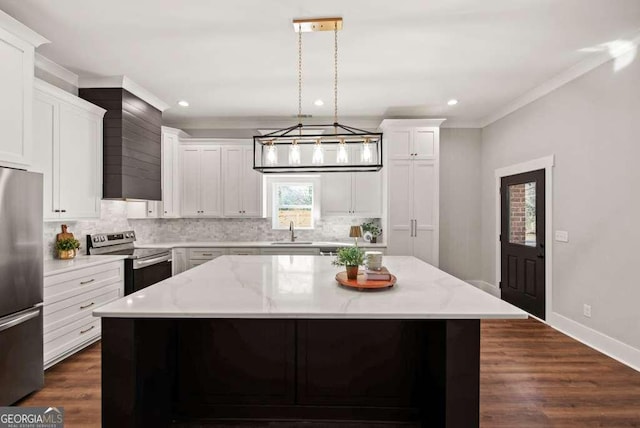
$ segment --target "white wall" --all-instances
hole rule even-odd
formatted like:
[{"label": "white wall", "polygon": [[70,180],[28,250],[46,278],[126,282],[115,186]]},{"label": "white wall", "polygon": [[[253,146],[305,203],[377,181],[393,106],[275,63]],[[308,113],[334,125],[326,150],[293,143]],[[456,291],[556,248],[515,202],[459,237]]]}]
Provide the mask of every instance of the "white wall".
[{"label": "white wall", "polygon": [[[640,350],[640,280],[636,269],[640,252],[640,169],[637,164],[640,157],[640,61],[637,57],[630,65],[615,72],[613,60],[487,127],[482,130],[482,241],[481,246],[483,279],[495,284],[495,169],[553,154],[555,158],[553,192],[554,202],[553,225],[555,230],[569,231],[570,243],[546,243],[553,246],[553,311]],[[583,303],[592,305],[592,319],[582,316]]]},{"label": "white wall", "polygon": [[480,211],[481,206],[480,195],[481,135],[481,129],[456,129],[442,128],[440,136],[440,268],[456,277],[466,280],[477,280],[481,278],[480,243],[481,226]]}]

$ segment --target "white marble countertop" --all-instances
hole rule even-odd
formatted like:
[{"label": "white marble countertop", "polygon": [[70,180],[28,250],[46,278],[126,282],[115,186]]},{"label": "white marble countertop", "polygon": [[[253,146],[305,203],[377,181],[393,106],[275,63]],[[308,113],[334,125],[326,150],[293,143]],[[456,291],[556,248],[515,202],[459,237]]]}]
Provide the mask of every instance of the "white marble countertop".
[{"label": "white marble countertop", "polygon": [[119,255],[78,255],[73,259],[69,260],[51,259],[45,260],[43,265],[44,277],[52,275],[59,274],[79,269],[120,260],[124,260],[127,256]]},{"label": "white marble countertop", "polygon": [[395,287],[384,291],[365,292],[339,287],[335,281],[335,274],[344,269],[330,265],[333,258],[318,256],[223,256],[101,307],[93,312],[95,316],[131,318],[292,318],[389,319],[472,319],[495,318],[527,318],[525,312],[472,286],[414,257],[398,256],[384,256],[384,265],[399,278]]},{"label": "white marble countertop", "polygon": [[[273,244],[273,241],[180,241],[170,242],[150,243],[140,244],[136,243],[136,247],[141,248],[193,248],[204,247],[235,248],[308,248],[331,247],[337,247],[354,246],[353,242],[342,242],[320,241],[309,243],[291,243],[287,241],[277,241],[283,243]],[[372,244],[360,241],[357,245],[362,248],[386,248],[387,244],[379,243]]]}]

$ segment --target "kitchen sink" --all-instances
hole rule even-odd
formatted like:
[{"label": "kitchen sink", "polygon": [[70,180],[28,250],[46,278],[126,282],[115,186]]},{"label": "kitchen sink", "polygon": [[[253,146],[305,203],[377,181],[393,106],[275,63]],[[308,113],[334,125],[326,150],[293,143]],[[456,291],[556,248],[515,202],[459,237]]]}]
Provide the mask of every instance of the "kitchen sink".
[{"label": "kitchen sink", "polygon": [[287,241],[278,241],[276,242],[271,242],[271,245],[281,245],[285,246],[298,245],[309,245],[314,243],[310,241],[293,241],[295,242]]}]

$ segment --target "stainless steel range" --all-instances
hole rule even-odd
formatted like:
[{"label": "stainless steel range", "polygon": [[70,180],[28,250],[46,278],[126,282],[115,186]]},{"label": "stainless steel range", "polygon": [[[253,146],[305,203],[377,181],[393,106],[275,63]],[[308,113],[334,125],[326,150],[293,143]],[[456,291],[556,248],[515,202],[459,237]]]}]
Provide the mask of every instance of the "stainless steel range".
[{"label": "stainless steel range", "polygon": [[125,260],[125,295],[133,293],[168,278],[172,276],[172,266],[171,253],[170,249],[150,248],[136,248],[134,243],[136,239],[134,230],[116,233],[87,235],[87,252],[91,255],[124,255],[129,256]]}]

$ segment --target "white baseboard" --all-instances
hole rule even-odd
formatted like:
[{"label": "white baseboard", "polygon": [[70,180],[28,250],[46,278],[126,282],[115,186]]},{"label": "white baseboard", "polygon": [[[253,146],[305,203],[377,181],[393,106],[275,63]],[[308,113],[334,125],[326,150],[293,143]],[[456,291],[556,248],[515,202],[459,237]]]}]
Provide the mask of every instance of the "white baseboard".
[{"label": "white baseboard", "polygon": [[500,289],[497,287],[485,281],[481,280],[467,280],[466,282],[481,290],[482,290],[496,297],[500,298]]},{"label": "white baseboard", "polygon": [[610,357],[640,372],[640,350],[624,343],[557,313],[553,312],[547,321],[548,325],[561,332]]},{"label": "white baseboard", "polygon": [[[558,331],[624,364],[640,372],[640,350],[633,347],[555,312],[554,311],[546,321],[529,314],[529,316],[548,325]],[[500,289],[492,284],[482,280],[467,280],[466,282],[496,297],[500,298]]]}]

